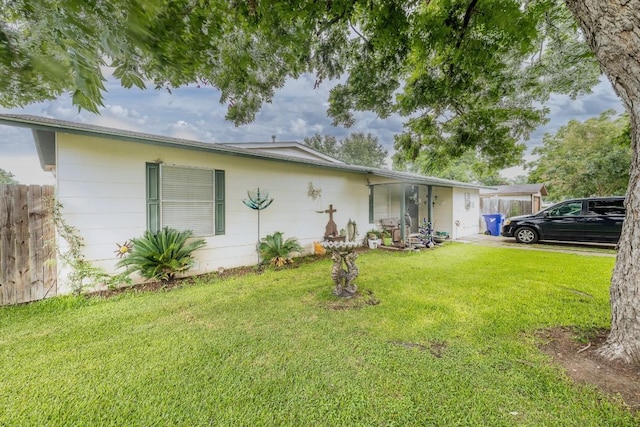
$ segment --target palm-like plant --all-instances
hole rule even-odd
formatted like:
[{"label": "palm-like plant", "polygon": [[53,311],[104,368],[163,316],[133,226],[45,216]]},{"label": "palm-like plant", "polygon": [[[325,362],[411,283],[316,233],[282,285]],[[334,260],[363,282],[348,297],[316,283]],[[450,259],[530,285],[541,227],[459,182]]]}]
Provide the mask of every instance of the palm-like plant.
[{"label": "palm-like plant", "polygon": [[291,255],[293,253],[298,253],[302,251],[302,248],[296,238],[290,238],[284,241],[282,232],[276,232],[272,235],[269,235],[262,239],[259,245],[259,251],[263,260],[271,262],[274,266],[279,267],[293,262]]},{"label": "palm-like plant", "polygon": [[155,234],[148,231],[144,233],[143,237],[131,240],[132,248],[128,254],[118,262],[117,266],[126,268],[128,273],[137,272],[146,279],[165,281],[173,279],[177,273],[187,270],[193,263],[192,252],[207,245],[203,239],[199,239],[188,242],[186,241],[193,236],[192,230],[180,231],[165,226],[161,231]]}]

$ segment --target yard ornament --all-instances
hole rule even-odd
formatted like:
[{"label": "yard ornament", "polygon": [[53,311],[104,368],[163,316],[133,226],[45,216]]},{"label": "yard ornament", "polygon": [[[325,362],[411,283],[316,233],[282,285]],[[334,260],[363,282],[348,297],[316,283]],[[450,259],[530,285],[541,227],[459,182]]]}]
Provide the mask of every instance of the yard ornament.
[{"label": "yard ornament", "polygon": [[260,239],[260,211],[266,209],[273,202],[273,198],[269,199],[269,192],[264,190],[262,194],[259,187],[254,191],[248,190],[247,193],[249,199],[244,199],[243,203],[250,208],[258,212],[258,238],[256,246],[256,250],[258,253],[258,265],[260,262],[260,255],[259,251]]}]

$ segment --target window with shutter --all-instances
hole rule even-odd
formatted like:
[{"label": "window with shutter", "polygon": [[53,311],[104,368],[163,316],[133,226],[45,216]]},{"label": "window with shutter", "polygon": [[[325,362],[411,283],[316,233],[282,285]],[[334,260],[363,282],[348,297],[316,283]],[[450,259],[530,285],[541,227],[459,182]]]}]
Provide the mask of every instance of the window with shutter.
[{"label": "window with shutter", "polygon": [[216,170],[215,173],[215,233],[219,235],[225,234],[225,171],[221,170]]},{"label": "window with shutter", "polygon": [[146,181],[147,192],[146,196],[147,202],[147,230],[153,233],[157,233],[160,228],[160,199],[159,188],[160,184],[159,171],[159,164],[153,163],[146,163]]},{"label": "window with shutter", "polygon": [[169,166],[147,163],[147,203],[148,231],[155,232],[161,227],[169,227],[181,230],[192,230],[195,236],[205,236],[217,234],[224,234],[225,216],[224,193],[224,171],[174,166]]}]

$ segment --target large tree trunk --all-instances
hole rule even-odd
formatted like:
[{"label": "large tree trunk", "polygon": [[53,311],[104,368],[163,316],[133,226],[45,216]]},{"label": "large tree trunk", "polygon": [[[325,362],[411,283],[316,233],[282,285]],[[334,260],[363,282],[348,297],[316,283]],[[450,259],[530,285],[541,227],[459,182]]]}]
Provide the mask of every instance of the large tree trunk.
[{"label": "large tree trunk", "polygon": [[616,263],[612,278],[610,291],[612,314],[611,331],[605,344],[600,350],[600,354],[610,360],[619,359],[628,362],[640,362],[640,127],[640,0],[566,0],[566,4],[575,16],[600,64],[602,71],[607,75],[630,117],[633,155],[630,173],[630,179],[626,197],[627,214],[622,231]]}]

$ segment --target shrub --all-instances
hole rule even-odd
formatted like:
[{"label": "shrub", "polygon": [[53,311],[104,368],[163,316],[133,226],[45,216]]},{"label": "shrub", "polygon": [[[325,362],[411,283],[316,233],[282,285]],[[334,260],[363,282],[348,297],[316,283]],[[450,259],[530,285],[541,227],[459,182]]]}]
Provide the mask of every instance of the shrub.
[{"label": "shrub", "polygon": [[297,238],[290,238],[286,240],[283,240],[283,232],[276,232],[272,235],[269,235],[262,239],[259,245],[259,252],[264,262],[268,262],[277,267],[282,267],[283,265],[292,263],[291,254],[302,251],[302,248],[299,244]]},{"label": "shrub", "polygon": [[190,242],[186,241],[194,235],[191,230],[181,231],[166,227],[156,234],[146,231],[142,238],[132,239],[132,248],[128,255],[118,262],[118,267],[126,267],[128,273],[137,272],[146,279],[165,281],[173,279],[177,273],[187,270],[193,263],[192,253],[206,244],[202,238]]}]

